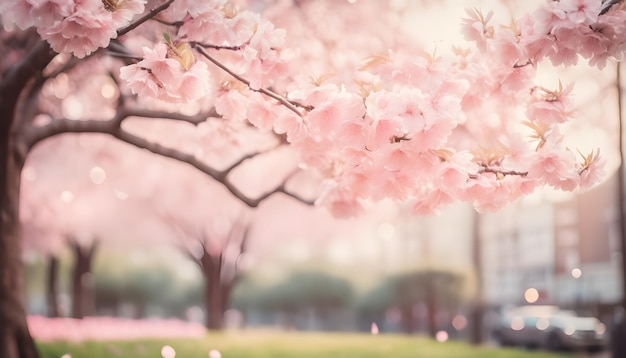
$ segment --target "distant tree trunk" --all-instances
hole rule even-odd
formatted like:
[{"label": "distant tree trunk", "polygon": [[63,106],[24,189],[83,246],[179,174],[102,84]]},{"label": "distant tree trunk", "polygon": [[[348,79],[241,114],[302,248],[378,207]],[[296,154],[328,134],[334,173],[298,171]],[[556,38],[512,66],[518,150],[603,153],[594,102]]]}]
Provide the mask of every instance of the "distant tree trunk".
[{"label": "distant tree trunk", "polygon": [[91,268],[94,255],[96,250],[97,244],[94,242],[90,247],[86,248],[75,242],[71,244],[75,259],[72,278],[72,318],[80,318],[94,314],[94,286],[91,274]]},{"label": "distant tree trunk", "polygon": [[428,283],[428,289],[426,293],[426,299],[427,317],[428,323],[429,335],[434,338],[438,330],[437,323],[437,306],[435,289],[436,289],[433,279],[430,279]]},{"label": "distant tree trunk", "polygon": [[413,313],[413,308],[411,304],[406,306],[400,307],[400,311],[402,327],[403,331],[407,334],[412,334],[416,332],[417,326],[415,317]]},{"label": "distant tree trunk", "polygon": [[470,342],[475,345],[480,345],[483,341],[483,320],[485,307],[482,290],[483,290],[482,271],[482,245],[480,225],[480,215],[478,212],[474,212],[472,238],[472,258],[474,266],[476,285],[476,292],[474,301],[471,307],[470,318]]},{"label": "distant tree trunk", "polygon": [[47,313],[49,317],[59,317],[58,290],[58,284],[59,258],[51,254],[48,258],[47,281],[46,289],[47,291],[46,295],[47,297]]},{"label": "distant tree trunk", "polygon": [[213,256],[206,252],[201,259],[201,269],[202,267],[205,283],[205,307],[207,311],[206,326],[209,330],[220,330],[224,328],[224,312],[225,304],[223,300],[224,293],[222,289],[221,277],[222,259],[222,255],[217,256]]}]

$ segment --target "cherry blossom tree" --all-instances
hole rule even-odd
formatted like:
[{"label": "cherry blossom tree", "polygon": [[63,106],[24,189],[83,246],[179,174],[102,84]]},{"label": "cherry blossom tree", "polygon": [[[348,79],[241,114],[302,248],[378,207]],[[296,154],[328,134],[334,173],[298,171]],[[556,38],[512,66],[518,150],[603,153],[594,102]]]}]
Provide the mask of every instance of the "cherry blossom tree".
[{"label": "cherry blossom tree", "polygon": [[[0,190],[0,273],[5,279],[0,282],[0,353],[7,357],[36,357],[37,353],[26,324],[20,256],[22,245],[19,223],[19,200],[21,173],[28,154],[40,141],[64,133],[103,133],[126,143],[191,165],[216,180],[244,204],[253,208],[277,192],[307,202],[284,181],[254,197],[239,189],[232,177],[232,165],[220,168],[202,160],[202,155],[214,152],[214,141],[238,139],[233,129],[252,128],[275,137],[296,152],[301,167],[321,177],[324,189],[315,202],[342,216],[359,214],[372,202],[388,198],[410,204],[416,214],[434,213],[443,205],[456,201],[469,202],[479,211],[495,210],[541,186],[570,191],[592,187],[602,176],[603,159],[598,151],[580,154],[566,145],[563,127],[572,117],[572,83],[556,83],[549,87],[536,81],[538,66],[574,65],[582,56],[591,66],[604,67],[609,61],[622,60],[626,38],[626,11],[612,1],[592,0],[547,1],[503,27],[494,23],[492,13],[469,9],[461,28],[468,42],[443,51],[410,50],[406,44],[369,57],[361,66],[338,68],[316,67],[298,57],[298,47],[315,62],[324,52],[308,52],[307,43],[285,42],[289,35],[264,17],[226,1],[156,0],[97,1],[93,0],[8,0],[0,3],[3,60],[0,84]],[[204,153],[188,152],[166,144],[171,141],[153,140],[128,122],[143,119],[193,125],[205,133]],[[297,8],[308,2],[294,1]]]},{"label": "cherry blossom tree", "polygon": [[[242,259],[247,249],[249,238],[249,210],[219,185],[187,168],[179,168],[168,179],[155,183],[152,195],[153,215],[157,216],[176,233],[173,244],[181,250],[199,267],[204,279],[204,303],[206,315],[206,327],[211,330],[224,329],[224,316],[232,290],[241,276]],[[178,190],[167,190],[177,186]],[[259,175],[253,176],[258,179]]]},{"label": "cherry blossom tree", "polygon": [[48,288],[49,307],[56,307],[55,297],[59,294],[52,289],[57,285],[55,268],[58,263],[58,256],[64,247],[70,248],[74,263],[71,282],[72,290],[72,317],[79,318],[93,313],[93,277],[91,269],[96,250],[102,240],[110,240],[114,236],[141,235],[138,228],[131,231],[130,227],[141,228],[142,217],[134,214],[140,212],[135,201],[129,199],[127,173],[130,169],[124,166],[121,147],[103,138],[95,138],[91,135],[79,136],[58,136],[33,150],[26,163],[23,176],[21,214],[24,231],[25,249],[38,251],[49,257],[50,265]]}]

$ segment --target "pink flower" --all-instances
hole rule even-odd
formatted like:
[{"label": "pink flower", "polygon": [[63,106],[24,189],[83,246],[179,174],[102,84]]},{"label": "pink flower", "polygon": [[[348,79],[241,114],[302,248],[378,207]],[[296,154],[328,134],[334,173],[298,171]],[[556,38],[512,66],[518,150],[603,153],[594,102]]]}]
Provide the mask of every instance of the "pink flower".
[{"label": "pink flower", "polygon": [[466,9],[466,13],[469,17],[462,20],[462,33],[466,40],[475,42],[478,49],[482,51],[486,49],[488,39],[490,39],[493,35],[493,27],[487,25],[488,23],[493,16],[493,12],[490,11],[485,17],[479,10],[473,9]]},{"label": "pink flower", "polygon": [[225,26],[226,19],[223,12],[218,9],[208,9],[194,17],[190,17],[184,22],[179,31],[178,35],[182,38],[184,38],[189,41],[205,42],[216,45],[239,45],[237,44],[232,44],[227,42],[227,34]]},{"label": "pink flower", "polygon": [[600,1],[596,0],[559,0],[557,6],[564,12],[567,19],[572,22],[578,24],[592,24],[596,22],[602,5]]},{"label": "pink flower", "polygon": [[144,47],[144,59],[136,64],[120,68],[120,78],[127,81],[129,87],[133,93],[172,103],[187,103],[207,96],[211,90],[209,82],[210,73],[206,64],[202,62],[196,62],[186,71],[177,59],[168,57],[168,45],[161,43],[156,45],[154,49]]},{"label": "pink flower", "polygon": [[144,12],[145,0],[124,0],[117,3],[117,8],[112,11],[111,10],[112,18],[114,25],[118,29],[129,24],[135,16]]},{"label": "pink flower", "polygon": [[526,111],[528,118],[533,121],[543,122],[548,124],[565,123],[573,114],[573,110],[570,109],[571,105],[569,97],[573,88],[573,83],[564,88],[554,91],[552,91],[541,88],[537,88],[533,89],[531,102],[529,104]]},{"label": "pink flower", "polygon": [[600,156],[599,150],[594,154],[592,153],[586,160],[587,162],[580,173],[580,187],[584,190],[591,188],[594,184],[598,183],[602,178],[606,174],[604,168],[606,164],[606,160]]},{"label": "pink flower", "polygon": [[528,59],[528,55],[525,47],[520,43],[516,33],[515,34],[511,28],[504,28],[495,32],[495,37],[491,44],[491,50],[498,58],[499,63],[506,66],[511,66],[520,65],[526,63]]},{"label": "pink flower", "polygon": [[325,183],[326,188],[324,192],[316,201],[316,205],[321,205],[327,207],[335,216],[344,218],[356,216],[363,211],[363,206],[356,196],[349,191],[346,186],[337,185],[337,183],[333,181],[329,181]]},{"label": "pink flower", "polygon": [[253,125],[263,131],[270,131],[273,127],[273,121],[278,111],[277,105],[269,101],[260,94],[255,92],[250,95],[247,110],[247,120]]},{"label": "pink flower", "polygon": [[209,96],[211,91],[211,85],[209,81],[210,75],[208,67],[206,63],[198,60],[189,70],[184,71],[180,80],[178,92],[184,102],[191,102]]},{"label": "pink flower", "polygon": [[247,115],[247,108],[241,104],[246,103],[248,99],[247,94],[245,94],[241,91],[234,89],[230,90],[226,90],[217,97],[215,101],[215,106],[217,113],[229,120],[240,121],[245,120]]},{"label": "pink flower", "polygon": [[363,117],[365,113],[363,101],[358,95],[346,92],[342,92],[337,94],[324,103],[318,106],[306,116],[305,120],[310,131],[315,135],[321,136],[328,135],[332,135],[336,128],[343,122],[349,122]]},{"label": "pink flower", "polygon": [[0,16],[5,30],[10,31],[12,30],[14,25],[23,30],[24,30],[34,25],[34,18],[30,15],[33,8],[33,5],[23,0],[5,0],[0,3]]},{"label": "pink flower", "polygon": [[433,188],[426,188],[421,194],[418,198],[414,199],[411,206],[411,210],[414,214],[421,215],[434,215],[439,213],[439,208],[444,205],[452,203],[454,200],[454,198],[444,191],[439,189]]},{"label": "pink flower", "polygon": [[70,53],[79,58],[83,58],[99,48],[108,46],[111,39],[117,37],[116,28],[110,13],[102,7],[94,8],[78,6],[76,11],[56,24],[49,28],[42,28],[38,29],[42,38],[50,43],[51,47],[56,51],[60,53]]},{"label": "pink flower", "polygon": [[572,191],[578,184],[578,174],[575,169],[575,157],[572,152],[560,149],[550,144],[546,144],[539,149],[532,158],[529,168],[528,175],[529,179],[537,179],[558,188]]},{"label": "pink flower", "polygon": [[478,170],[478,165],[472,161],[473,157],[470,153],[462,152],[453,155],[438,168],[438,172],[435,177],[438,178],[437,185],[449,192],[452,192],[464,186],[469,179],[470,174],[475,175]]}]

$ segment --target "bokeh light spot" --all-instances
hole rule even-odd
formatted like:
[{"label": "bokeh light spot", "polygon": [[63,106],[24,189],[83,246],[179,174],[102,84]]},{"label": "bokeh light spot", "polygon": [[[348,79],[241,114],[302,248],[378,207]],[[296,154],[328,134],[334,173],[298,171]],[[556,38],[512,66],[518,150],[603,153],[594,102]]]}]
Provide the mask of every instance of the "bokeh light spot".
[{"label": "bokeh light spot", "polygon": [[536,303],[539,298],[539,293],[537,289],[533,288],[529,288],[525,291],[524,296],[525,300],[529,303]]},{"label": "bokeh light spot", "polygon": [[512,330],[517,331],[518,331],[522,330],[525,326],[525,324],[523,318],[518,316],[516,316],[511,319],[511,321],[510,326]]},{"label": "bokeh light spot", "polygon": [[108,83],[106,83],[102,85],[100,92],[103,98],[108,99],[110,99],[114,97],[116,93],[116,89],[115,88],[112,84]]},{"label": "bokeh light spot", "polygon": [[445,342],[448,340],[449,336],[447,332],[442,330],[441,330],[436,333],[435,337],[438,342]]},{"label": "bokeh light spot", "polygon": [[67,190],[64,190],[61,194],[61,200],[66,203],[71,203],[74,199],[74,195],[71,191]]},{"label": "bokeh light spot", "polygon": [[174,348],[168,345],[164,345],[161,350],[161,354],[163,358],[175,358],[176,354]]},{"label": "bokeh light spot", "polygon": [[208,355],[209,358],[220,358],[222,357],[221,353],[217,350],[214,349],[210,351]]},{"label": "bokeh light spot", "polygon": [[547,329],[550,326],[549,319],[545,317],[542,317],[538,319],[536,323],[536,327],[537,329],[542,331]]},{"label": "bokeh light spot", "polygon": [[371,334],[376,335],[380,334],[379,333],[379,330],[378,325],[374,322],[372,322],[371,327]]},{"label": "bokeh light spot", "polygon": [[89,175],[92,182],[96,184],[102,184],[105,180],[106,178],[106,174],[103,168],[98,166],[94,166],[90,171]]},{"label": "bokeh light spot", "polygon": [[457,330],[462,330],[466,327],[468,322],[466,317],[463,315],[457,315],[453,318],[452,323],[453,327]]},{"label": "bokeh light spot", "polygon": [[582,270],[579,268],[575,268],[571,270],[571,274],[573,278],[580,278],[582,275]]}]

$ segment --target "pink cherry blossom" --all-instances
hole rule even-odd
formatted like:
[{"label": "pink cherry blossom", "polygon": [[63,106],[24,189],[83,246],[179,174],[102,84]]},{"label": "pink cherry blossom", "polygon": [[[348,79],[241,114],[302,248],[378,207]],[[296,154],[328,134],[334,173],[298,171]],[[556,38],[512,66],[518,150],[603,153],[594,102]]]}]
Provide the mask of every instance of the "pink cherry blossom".
[{"label": "pink cherry blossom", "polygon": [[34,22],[31,12],[33,8],[32,4],[22,0],[6,0],[0,3],[0,17],[4,27],[7,31],[11,31],[14,25],[23,30],[33,26]]},{"label": "pink cherry blossom", "polygon": [[528,177],[534,179],[543,179],[548,184],[558,188],[574,188],[579,174],[575,171],[575,157],[573,153],[568,151],[561,151],[553,145],[544,145],[536,153],[530,165],[528,173]]},{"label": "pink cherry blossom", "polygon": [[599,150],[594,154],[590,155],[588,159],[580,173],[580,185],[581,189],[586,190],[592,187],[596,183],[600,182],[602,178],[606,174],[604,168],[606,164],[606,159],[600,156]]},{"label": "pink cherry blossom", "polygon": [[127,25],[132,21],[135,16],[144,12],[145,0],[126,0],[117,2],[117,8],[112,11],[111,12],[112,19],[115,27],[120,28]]},{"label": "pink cherry blossom", "polygon": [[211,89],[209,82],[210,74],[206,63],[197,61],[186,71],[177,59],[168,57],[168,45],[161,43],[156,45],[154,49],[143,47],[144,59],[135,64],[120,68],[120,77],[128,82],[129,87],[133,93],[158,99],[166,102],[177,103],[185,103],[197,100],[206,96],[210,93]]},{"label": "pink cherry blossom", "polygon": [[573,23],[580,24],[591,24],[596,22],[601,8],[601,2],[596,0],[560,0],[558,6],[564,13],[567,19]]},{"label": "pink cherry blossom", "polygon": [[53,49],[60,53],[72,53],[79,58],[83,58],[99,48],[108,46],[111,39],[117,37],[116,28],[110,13],[102,7],[95,8],[78,6],[75,12],[61,21],[49,28],[43,28],[39,29],[40,34],[43,39],[48,41]]},{"label": "pink cherry blossom", "polygon": [[562,88],[556,91],[547,90],[542,88],[535,88],[532,92],[533,95],[531,101],[528,106],[526,113],[529,119],[543,122],[551,124],[558,123],[565,123],[573,114],[570,108],[572,105],[569,97],[573,88],[573,84],[569,84],[566,88]]},{"label": "pink cherry blossom", "polygon": [[454,198],[441,189],[432,188],[428,188],[425,190],[423,190],[423,196],[421,196],[417,199],[414,199],[412,203],[411,210],[414,214],[419,215],[431,215],[438,214],[440,208],[444,205],[452,203],[454,200]]}]

